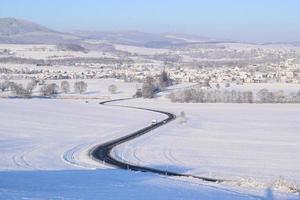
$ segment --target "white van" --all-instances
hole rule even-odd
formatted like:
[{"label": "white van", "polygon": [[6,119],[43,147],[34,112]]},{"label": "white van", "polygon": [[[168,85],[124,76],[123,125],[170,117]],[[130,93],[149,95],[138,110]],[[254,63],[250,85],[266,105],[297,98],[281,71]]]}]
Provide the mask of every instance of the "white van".
[{"label": "white van", "polygon": [[155,119],[154,118],[151,122],[152,125],[156,125],[157,124],[157,120]]}]

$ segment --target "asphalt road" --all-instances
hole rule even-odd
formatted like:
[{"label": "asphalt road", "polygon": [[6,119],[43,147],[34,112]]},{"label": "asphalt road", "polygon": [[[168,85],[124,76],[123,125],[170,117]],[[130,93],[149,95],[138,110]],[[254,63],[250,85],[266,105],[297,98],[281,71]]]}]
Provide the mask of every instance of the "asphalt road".
[{"label": "asphalt road", "polygon": [[[149,109],[137,107],[116,105],[120,107],[125,107],[135,109],[144,110],[150,112],[154,112],[163,114],[168,117],[164,120],[160,121],[153,125],[150,125],[146,127],[136,131],[135,132],[125,136],[109,141],[103,144],[100,144],[92,148],[89,152],[89,154],[92,159],[102,163],[108,164],[118,168],[135,171],[145,172],[149,172],[161,175],[169,176],[190,177],[200,179],[204,181],[215,182],[222,182],[225,180],[206,177],[202,177],[189,174],[185,174],[169,171],[159,169],[151,168],[144,166],[140,166],[129,163],[124,162],[119,160],[111,155],[111,150],[115,147],[121,144],[134,139],[143,135],[168,123],[172,121],[177,117],[171,113],[158,110]],[[105,105],[111,102],[121,101],[125,100],[129,100],[130,98],[125,99],[118,99],[105,101],[98,104]]]}]

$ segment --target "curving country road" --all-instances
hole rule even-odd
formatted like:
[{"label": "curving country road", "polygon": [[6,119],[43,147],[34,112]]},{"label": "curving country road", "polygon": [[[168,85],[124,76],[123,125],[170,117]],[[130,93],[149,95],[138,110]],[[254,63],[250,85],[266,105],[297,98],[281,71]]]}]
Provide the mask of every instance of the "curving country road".
[{"label": "curving country road", "polygon": [[[167,118],[163,120],[158,122],[154,125],[151,125],[125,136],[109,141],[103,144],[98,145],[94,147],[89,151],[89,155],[93,160],[114,166],[118,168],[136,171],[147,172],[163,175],[170,176],[187,177],[191,177],[203,180],[203,181],[216,182],[222,182],[226,180],[213,178],[197,176],[189,174],[185,174],[169,171],[152,168],[141,166],[136,165],[124,162],[121,161],[111,155],[111,150],[115,147],[121,144],[134,139],[143,135],[170,122],[176,118],[176,115],[172,114],[172,113],[156,110],[137,107],[128,106],[124,106],[118,105],[120,107],[125,107],[129,108],[142,110],[159,113],[163,114],[167,116]],[[98,103],[104,105],[108,103],[113,102],[132,99],[130,97],[125,99],[118,99],[106,101]]]}]

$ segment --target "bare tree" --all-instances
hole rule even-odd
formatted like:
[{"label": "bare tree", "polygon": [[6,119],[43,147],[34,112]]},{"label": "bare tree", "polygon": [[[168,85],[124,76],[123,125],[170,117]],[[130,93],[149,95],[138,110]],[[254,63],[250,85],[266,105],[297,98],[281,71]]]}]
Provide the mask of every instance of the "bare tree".
[{"label": "bare tree", "polygon": [[153,98],[156,90],[156,88],[154,84],[154,80],[153,77],[147,76],[149,77],[146,77],[144,82],[142,86],[142,96],[145,98]]},{"label": "bare tree", "polygon": [[300,89],[297,93],[296,99],[298,99],[296,100],[300,102]]},{"label": "bare tree", "polygon": [[82,81],[77,81],[79,82],[75,82],[74,85],[74,90],[76,93],[80,93],[80,94],[84,93],[87,89],[88,86],[86,82]]},{"label": "bare tree", "polygon": [[33,79],[32,81],[27,84],[26,89],[26,91],[27,89],[29,93],[32,93],[35,88],[36,88],[38,81],[37,81]]},{"label": "bare tree", "polygon": [[149,83],[144,83],[142,87],[142,94],[144,98],[153,98],[155,93],[155,86],[153,84]]},{"label": "bare tree", "polygon": [[187,119],[184,111],[181,111],[178,118],[179,119],[179,123],[181,124],[185,124],[187,121]]},{"label": "bare tree", "polygon": [[21,97],[22,96],[23,96],[25,88],[24,88],[22,84],[18,84],[13,82],[10,84],[10,88],[13,95]]},{"label": "bare tree", "polygon": [[48,84],[41,87],[40,90],[40,95],[44,97],[50,97],[55,95],[58,94],[58,88],[57,84],[53,83],[52,84]]},{"label": "bare tree", "polygon": [[192,92],[192,90],[184,90],[183,95],[183,102],[191,102],[192,100],[192,95],[193,97]]},{"label": "bare tree", "polygon": [[170,78],[168,73],[164,70],[163,70],[161,74],[159,76],[159,81],[158,79],[159,85],[162,89],[163,88],[170,86],[172,82]]},{"label": "bare tree", "polygon": [[7,90],[8,90],[9,86],[9,82],[7,81],[3,81],[5,82],[0,82],[0,90],[3,92]]},{"label": "bare tree", "polygon": [[142,91],[142,89],[138,88],[137,87],[136,93],[132,96],[135,98],[141,98],[143,96]]},{"label": "bare tree", "polygon": [[32,86],[30,85],[32,84],[28,84],[27,88],[24,88],[22,84],[18,84],[11,82],[10,85],[11,90],[12,94],[18,97],[25,98],[31,98],[33,90]]},{"label": "bare tree", "polygon": [[62,81],[61,84],[61,91],[64,93],[69,93],[70,91],[70,85],[68,81]]},{"label": "bare tree", "polygon": [[253,93],[252,91],[246,91],[248,92],[244,92],[244,102],[247,103],[253,103],[254,102]]},{"label": "bare tree", "polygon": [[281,90],[279,91],[273,92],[270,94],[273,99],[272,100],[273,102],[278,103],[284,103],[286,102],[286,98],[287,98],[284,93],[285,92]]},{"label": "bare tree", "polygon": [[108,87],[108,91],[112,94],[115,94],[117,91],[117,86],[113,84]]},{"label": "bare tree", "polygon": [[272,96],[268,89],[261,89],[257,94],[257,96],[260,102],[263,103],[268,103],[272,101]]}]

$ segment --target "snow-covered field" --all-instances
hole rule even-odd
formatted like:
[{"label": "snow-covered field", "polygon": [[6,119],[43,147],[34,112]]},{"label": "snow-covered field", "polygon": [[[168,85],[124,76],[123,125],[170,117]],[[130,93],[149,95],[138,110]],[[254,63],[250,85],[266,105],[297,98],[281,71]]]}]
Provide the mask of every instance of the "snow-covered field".
[{"label": "snow-covered field", "polygon": [[66,51],[58,50],[56,46],[57,45],[50,45],[24,44],[0,44],[0,49],[7,49],[13,52],[16,57],[26,58],[43,59],[55,59],[79,57],[80,58],[112,58],[116,56],[106,52],[104,53],[100,51],[91,51],[87,53],[82,52],[70,51]]},{"label": "snow-covered field", "polygon": [[[0,199],[214,199],[264,199],[267,187],[280,176],[291,183],[300,184],[300,162],[298,154],[300,147],[299,133],[300,125],[299,117],[300,111],[299,105],[198,104],[179,104],[171,103],[162,96],[154,100],[137,99],[120,102],[114,104],[130,105],[165,110],[178,114],[183,110],[186,114],[186,124],[181,118],[154,131],[114,149],[115,156],[122,157],[129,162],[167,170],[204,176],[218,177],[234,180],[234,183],[218,184],[206,183],[190,178],[168,178],[148,173],[141,173],[118,170],[91,160],[88,156],[88,150],[95,145],[125,135],[149,125],[152,119],[163,120],[165,116],[157,113],[120,107],[99,105],[99,100],[90,100],[87,104],[84,99],[0,99]],[[89,82],[89,90],[83,97],[92,97],[111,98],[130,97],[136,89],[134,84],[119,82],[111,80]],[[276,199],[298,199],[297,195],[283,192],[287,188],[282,188],[281,192],[275,192]],[[120,93],[110,95],[106,87],[113,83],[117,85]],[[241,181],[241,178],[254,178],[250,181]]]},{"label": "snow-covered field", "polygon": [[[81,150],[85,150],[96,144],[105,142],[109,140],[129,133],[140,127],[150,123],[152,118],[156,117],[160,118],[165,117],[154,113],[146,113],[139,111],[115,108],[107,108],[98,104],[97,102],[91,102],[87,104],[83,101],[34,99],[34,100],[7,99],[9,100],[1,100],[0,145],[1,150],[0,165],[1,170],[29,170],[39,169],[43,170],[70,169],[78,168],[68,163],[72,163],[90,167],[89,162],[85,163],[87,159],[81,160],[81,156],[83,157]],[[92,167],[96,166],[92,162]]]},{"label": "snow-covered field", "polygon": [[125,102],[120,102],[120,104],[139,105],[152,108],[164,110],[178,114],[183,110],[186,114],[186,123],[179,123],[183,120],[179,117],[176,122],[167,125],[140,138],[116,148],[115,152],[123,152],[124,158],[131,162],[149,166],[155,166],[160,168],[204,176],[220,177],[227,179],[254,178],[261,182],[270,182],[277,179],[281,176],[288,180],[300,184],[300,158],[298,154],[300,150],[299,130],[300,130],[300,105],[284,105],[232,104],[181,104],[164,102],[156,100],[145,102],[145,100],[133,100]]},{"label": "snow-covered field", "polygon": [[151,174],[129,172],[121,170],[109,169],[101,169],[108,167],[90,160],[87,156],[87,150],[94,145],[129,133],[150,123],[153,118],[160,119],[164,116],[153,113],[122,108],[106,107],[94,102],[87,104],[82,101],[36,99],[32,100],[10,99],[2,100],[0,102],[0,155],[0,199],[111,199],[219,199],[220,195],[224,199],[259,199],[262,194],[258,193],[251,194],[237,191],[226,188],[220,188],[216,185],[206,185],[183,180],[174,180]]}]

